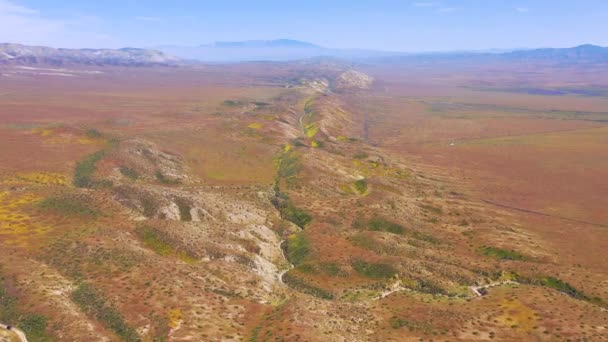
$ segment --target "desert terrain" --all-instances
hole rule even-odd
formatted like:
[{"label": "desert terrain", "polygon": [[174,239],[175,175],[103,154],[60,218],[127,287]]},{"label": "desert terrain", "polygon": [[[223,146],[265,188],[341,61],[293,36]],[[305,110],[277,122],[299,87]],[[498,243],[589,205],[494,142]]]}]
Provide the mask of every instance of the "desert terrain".
[{"label": "desert terrain", "polygon": [[[0,65],[0,323],[19,327],[30,341],[411,341],[597,341],[608,340],[608,266],[604,260],[608,243],[608,78],[606,68],[508,62],[468,63],[349,63],[317,59],[297,62],[156,66],[44,66]],[[20,340],[0,329],[0,340]]]}]

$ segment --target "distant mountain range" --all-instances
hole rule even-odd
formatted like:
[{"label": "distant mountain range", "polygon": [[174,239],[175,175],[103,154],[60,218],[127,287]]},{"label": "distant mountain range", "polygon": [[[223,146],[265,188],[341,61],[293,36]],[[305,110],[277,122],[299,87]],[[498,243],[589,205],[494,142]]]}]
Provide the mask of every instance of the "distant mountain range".
[{"label": "distant mountain range", "polygon": [[324,47],[307,42],[285,39],[261,41],[263,40],[232,42],[218,42],[210,44],[191,47],[177,46],[160,46],[154,48],[166,53],[177,56],[186,60],[193,60],[205,62],[277,61],[283,61],[305,59],[317,57],[329,57],[350,60],[397,60],[412,61],[424,59],[435,60],[444,60],[468,58],[475,58],[487,60],[548,60],[558,62],[608,62],[608,48],[591,45],[583,45],[571,48],[511,50],[459,51],[452,52],[422,53],[410,53],[357,49],[336,49]]},{"label": "distant mountain range", "polygon": [[576,61],[599,62],[608,62],[608,48],[594,45],[586,44],[588,45],[582,45],[572,48],[549,48],[511,52],[503,55],[504,57],[514,59],[527,59],[565,61]]},{"label": "distant mountain range", "polygon": [[257,40],[234,42],[217,42],[210,44],[189,47],[168,45],[155,47],[153,48],[175,56],[188,60],[193,60],[207,62],[232,62],[255,61],[281,61],[298,60],[319,57],[330,57],[349,60],[367,58],[404,55],[403,53],[380,51],[361,49],[336,49],[324,47],[307,42],[285,39],[279,39],[277,40]]},{"label": "distant mountain range", "polygon": [[188,63],[212,62],[280,61],[300,60],[323,57],[349,61],[398,63],[405,62],[451,62],[456,61],[479,62],[491,62],[495,61],[510,62],[541,61],[566,64],[573,63],[608,63],[608,48],[592,45],[583,45],[571,48],[537,49],[510,51],[499,50],[428,53],[406,53],[356,49],[334,49],[296,40],[281,39],[264,41],[260,40],[235,42],[221,42],[193,47],[173,46],[160,46],[153,49],[126,48],[120,49],[64,49],[16,44],[0,44],[0,64],[39,64],[60,66],[73,64],[78,65],[143,66],[154,65],[174,65]]},{"label": "distant mountain range", "polygon": [[173,46],[160,46],[156,49],[187,60],[193,60],[205,62],[277,61],[283,61],[305,59],[320,57],[329,57],[348,60],[369,61],[376,61],[380,60],[397,61],[438,60],[445,61],[469,58],[484,60],[500,60],[504,61],[517,60],[539,60],[559,62],[608,62],[608,48],[592,45],[583,45],[572,48],[538,49],[502,50],[492,49],[481,51],[467,51],[411,53],[357,49],[336,49],[323,47],[307,42],[284,39],[279,40],[228,42],[221,42],[193,47]]},{"label": "distant mountain range", "polygon": [[30,65],[39,64],[60,66],[69,65],[89,65],[134,66],[157,65],[171,65],[180,62],[178,58],[170,56],[160,51],[134,48],[112,49],[58,49],[47,47],[5,43],[0,45],[0,63],[5,64],[19,64]]}]

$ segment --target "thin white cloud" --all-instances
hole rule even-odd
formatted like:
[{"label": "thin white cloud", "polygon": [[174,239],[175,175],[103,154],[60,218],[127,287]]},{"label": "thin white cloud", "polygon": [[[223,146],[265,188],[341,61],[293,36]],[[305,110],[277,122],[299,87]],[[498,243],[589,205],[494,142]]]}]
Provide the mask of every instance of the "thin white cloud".
[{"label": "thin white cloud", "polygon": [[530,9],[528,8],[522,7],[518,7],[514,9],[516,10],[516,11],[521,13],[525,13],[530,11]]},{"label": "thin white cloud", "polygon": [[165,21],[164,19],[159,17],[145,16],[137,16],[136,15],[135,20],[141,21],[154,22],[161,22]]},{"label": "thin white cloud", "polygon": [[36,10],[19,5],[7,0],[0,0],[0,14],[28,15],[36,14],[40,13]]},{"label": "thin white cloud", "polygon": [[37,9],[21,5],[17,0],[0,0],[0,42],[9,42],[33,45],[43,45],[59,47],[91,47],[90,43],[96,46],[107,46],[114,45],[112,39],[101,33],[92,31],[95,21],[99,21],[98,17],[82,15],[77,16],[71,15],[60,19],[47,17]]}]

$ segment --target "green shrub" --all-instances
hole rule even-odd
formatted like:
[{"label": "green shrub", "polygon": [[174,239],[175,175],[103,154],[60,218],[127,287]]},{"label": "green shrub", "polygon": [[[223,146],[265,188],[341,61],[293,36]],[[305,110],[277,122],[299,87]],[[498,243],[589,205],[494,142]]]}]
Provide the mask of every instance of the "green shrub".
[{"label": "green shrub", "polygon": [[393,329],[397,329],[405,327],[411,332],[418,331],[427,334],[433,333],[435,329],[434,329],[433,325],[428,322],[424,321],[418,322],[420,321],[415,321],[403,319],[395,317],[390,318],[390,324]]},{"label": "green shrub", "polygon": [[74,173],[73,183],[76,187],[85,188],[92,188],[100,185],[91,178],[96,170],[96,163],[102,159],[105,155],[105,150],[101,150],[89,155],[81,161],[77,163]]},{"label": "green shrub", "polygon": [[382,218],[377,217],[369,220],[367,224],[368,229],[372,231],[383,231],[401,235],[405,233],[405,228],[398,224],[387,220]]},{"label": "green shrub", "polygon": [[135,329],[134,329],[127,324],[119,311],[107,304],[105,299],[89,284],[84,283],[79,285],[77,289],[72,294],[72,299],[82,308],[84,312],[93,317],[100,322],[107,328],[111,330],[123,340],[128,342],[141,340]]},{"label": "green shrub", "polygon": [[119,169],[122,175],[133,180],[139,179],[138,178],[139,176],[136,170],[133,169],[125,166],[121,166]]},{"label": "green shrub", "polygon": [[387,264],[379,263],[369,263],[365,261],[359,259],[355,259],[351,264],[354,270],[360,274],[366,277],[380,279],[386,279],[394,276],[397,272],[393,267]]},{"label": "green shrub", "polygon": [[566,294],[574,298],[579,299],[588,300],[589,298],[582,292],[572,286],[568,283],[560,279],[548,276],[550,277],[545,277],[541,279],[541,285],[557,290]]},{"label": "green shrub", "polygon": [[62,196],[58,197],[50,197],[43,200],[38,205],[41,209],[63,215],[87,217],[94,218],[98,216],[99,212],[93,209],[85,202],[81,199],[67,196]]},{"label": "green shrub", "polygon": [[232,107],[237,106],[239,106],[243,104],[241,101],[235,100],[225,100],[224,102],[223,100],[223,105]]},{"label": "green shrub", "polygon": [[189,203],[186,200],[181,198],[177,198],[175,201],[179,209],[180,215],[180,220],[183,221],[192,221],[191,211],[191,207]]},{"label": "green shrub", "polygon": [[179,250],[175,247],[170,238],[163,233],[149,226],[141,226],[136,229],[136,233],[140,238],[145,246],[162,256],[171,257],[175,257],[187,263],[193,263],[197,261],[196,256],[186,251]]},{"label": "green shrub", "polygon": [[368,185],[366,180],[365,179],[361,179],[354,182],[355,189],[361,194],[364,194],[368,189]]},{"label": "green shrub", "polygon": [[429,211],[437,215],[442,214],[443,210],[439,207],[437,207],[430,205],[425,204],[420,206],[423,209],[427,211]]},{"label": "green shrub", "polygon": [[282,153],[277,160],[277,175],[279,178],[288,179],[297,176],[301,169],[300,162],[299,164],[299,159],[296,153],[292,151],[288,151]]},{"label": "green shrub", "polygon": [[159,169],[157,172],[156,170],[155,176],[158,181],[164,184],[172,185],[179,184],[181,180],[177,179],[173,179],[169,178],[163,174]]},{"label": "green shrub", "polygon": [[321,263],[319,264],[318,265],[319,269],[324,273],[330,276],[344,277],[348,276],[348,273],[341,268],[338,264],[334,263]]},{"label": "green shrub", "polygon": [[47,319],[45,316],[37,314],[33,314],[29,315],[22,317],[19,323],[19,328],[24,331],[29,341],[35,342],[38,341],[49,341],[49,338],[46,332],[47,324]]},{"label": "green shrub", "polygon": [[299,138],[293,138],[295,139],[291,139],[290,142],[293,146],[299,147],[303,147],[307,145]]},{"label": "green shrub", "polygon": [[366,159],[370,156],[365,152],[359,152],[355,154],[354,153],[353,158],[358,159]]},{"label": "green shrub", "polygon": [[299,265],[295,269],[299,272],[307,274],[317,274],[320,272],[329,276],[336,277],[345,277],[349,274],[341,268],[338,264],[334,263],[304,263]]},{"label": "green shrub", "polygon": [[430,281],[419,279],[415,288],[416,291],[432,294],[434,295],[439,294],[446,295],[447,293],[444,289],[438,286],[434,283]]},{"label": "green shrub", "polygon": [[94,129],[88,129],[86,133],[87,137],[92,138],[101,138],[102,136],[102,135],[98,130]]},{"label": "green shrub", "polygon": [[323,299],[330,300],[334,299],[334,295],[330,292],[307,283],[301,279],[294,276],[289,272],[283,275],[283,281],[290,286],[295,289],[307,294]]},{"label": "green shrub", "polygon": [[349,238],[349,241],[355,246],[364,249],[372,251],[378,254],[385,254],[385,246],[381,243],[374,239],[363,234],[358,234]]},{"label": "green shrub", "polygon": [[310,253],[310,242],[303,232],[298,232],[300,233],[293,234],[287,239],[286,254],[287,258],[289,262],[295,265],[300,265],[307,258]]},{"label": "green shrub", "polygon": [[503,249],[495,247],[486,246],[481,248],[481,254],[486,256],[491,257],[502,260],[527,260],[528,258],[522,254],[512,250]]},{"label": "green shrub", "polygon": [[436,238],[430,235],[424,233],[418,232],[413,232],[412,235],[413,238],[419,240],[427,242],[433,244],[438,244],[440,241]]},{"label": "green shrub", "polygon": [[281,209],[281,217],[295,224],[300,228],[304,228],[312,221],[312,217],[306,210],[299,208],[295,207],[290,201],[286,206]]}]

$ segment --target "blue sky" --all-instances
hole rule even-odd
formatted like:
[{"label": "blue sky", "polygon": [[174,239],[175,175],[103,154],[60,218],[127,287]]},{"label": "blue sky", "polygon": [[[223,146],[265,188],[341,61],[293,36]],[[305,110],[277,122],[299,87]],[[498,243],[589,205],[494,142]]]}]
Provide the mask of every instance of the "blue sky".
[{"label": "blue sky", "polygon": [[12,42],[60,47],[108,47],[172,45],[195,45],[217,41],[288,38],[309,41],[323,46],[341,48],[363,48],[398,51],[438,51],[530,47],[566,47],[587,43],[608,46],[608,0],[368,0],[310,0],[306,1],[276,0],[139,0],[0,0],[0,42]]}]

